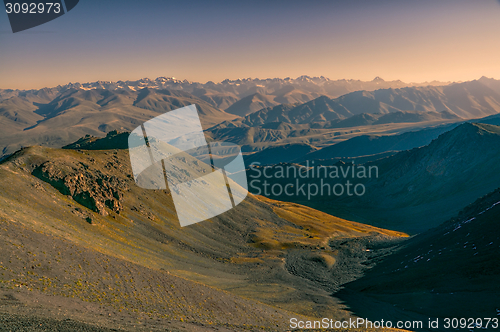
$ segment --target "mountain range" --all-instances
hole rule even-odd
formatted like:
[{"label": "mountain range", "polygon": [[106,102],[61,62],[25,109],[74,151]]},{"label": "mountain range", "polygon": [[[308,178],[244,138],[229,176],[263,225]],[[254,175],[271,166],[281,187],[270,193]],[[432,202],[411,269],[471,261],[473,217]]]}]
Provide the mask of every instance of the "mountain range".
[{"label": "mountain range", "polygon": [[[308,94],[327,95],[334,98],[350,92],[361,90],[375,90],[383,88],[398,88],[410,86],[441,86],[451,83],[437,81],[418,83],[406,83],[399,80],[393,81],[386,81],[377,76],[373,81],[349,80],[333,80],[323,77],[300,76],[295,79],[291,78],[269,78],[265,79],[251,78],[232,80],[227,79],[218,83],[210,81],[203,83],[177,79],[173,77],[159,77],[153,80],[146,78],[133,81],[100,81],[84,83],[71,83],[53,88],[44,89],[46,94],[53,95],[71,88],[90,90],[96,89],[138,91],[145,88],[175,90],[184,90],[207,101],[212,100],[217,107],[224,108],[223,101],[231,103],[231,99],[235,98],[233,102],[244,97],[257,93],[274,95],[278,102],[283,104],[286,100],[290,101],[294,98],[299,98],[296,102],[304,102],[303,97],[296,97],[301,92]],[[0,98],[38,94],[38,90],[22,90],[0,89]]]},{"label": "mountain range", "polygon": [[[302,77],[294,79],[245,80],[199,83],[160,78],[153,81],[147,79],[131,82],[100,82],[68,85],[37,90],[0,90],[0,124],[1,158],[21,147],[33,144],[46,144],[53,147],[61,147],[85,135],[102,136],[113,130],[127,131],[160,113],[190,104],[197,104],[207,136],[217,139],[232,137],[232,141],[239,144],[246,140],[246,151],[258,151],[267,147],[263,142],[274,145],[300,143],[321,147],[373,131],[380,134],[398,131],[407,131],[409,126],[420,127],[496,114],[500,111],[500,99],[498,81],[484,77],[475,81],[445,85],[409,86],[399,82],[386,82],[380,79],[369,82],[347,81],[332,81],[325,78]],[[334,98],[330,88],[339,84],[368,90],[353,92]],[[280,123],[290,124],[286,130],[280,127]],[[248,132],[247,126],[257,128]],[[225,131],[233,128],[229,136]]]},{"label": "mountain range", "polygon": [[[491,317],[500,314],[498,281],[500,189],[500,81],[484,77],[475,81],[456,83],[406,84],[402,82],[338,80],[302,76],[296,79],[253,79],[200,83],[164,78],[133,81],[78,83],[37,90],[0,90],[0,310],[0,329],[41,329],[45,326],[94,331],[241,331],[279,331],[288,330],[291,317],[312,321],[325,316],[339,321],[357,317],[426,321],[430,317]],[[241,145],[251,192],[238,206],[218,216],[187,227],[180,226],[170,190],[144,190],[135,183],[128,148],[129,131],[158,115],[192,104],[197,107],[207,141],[224,141]],[[348,180],[363,185],[363,195],[307,195],[297,189],[322,186],[322,180],[333,186]],[[186,173],[198,178],[214,171],[208,164],[181,159],[173,161],[175,169],[183,169],[174,179],[181,183]],[[291,185],[295,195],[255,192],[265,179],[270,187]],[[323,179],[319,175],[325,166],[340,170],[340,178]],[[354,166],[376,170],[376,177],[357,177]],[[284,167],[293,175],[268,177]]]},{"label": "mountain range", "polygon": [[[333,152],[319,151],[313,156],[289,156],[284,162],[310,157],[320,159],[350,156],[370,155],[391,150],[399,151],[428,144],[437,134],[444,132],[445,125],[491,116],[494,124],[495,117],[500,111],[500,97],[497,81],[483,77],[479,80],[442,86],[415,87],[395,89],[382,89],[371,92],[367,91],[358,91],[333,99],[326,96],[322,96],[302,104],[282,104],[269,106],[257,111],[253,111],[242,118],[221,123],[207,130],[206,134],[215,140],[225,140],[242,145],[245,152],[254,153],[272,147],[291,145],[297,145],[300,152],[305,151],[299,147],[306,143],[317,148],[328,148]],[[427,133],[411,134],[395,137],[391,136],[411,132],[415,132],[426,128],[430,129]],[[343,151],[343,146],[352,152],[345,150],[339,155],[335,155],[336,151]],[[377,141],[375,150],[369,151],[374,144],[373,140]],[[401,145],[395,141],[402,139]],[[270,162],[263,159],[262,164]],[[257,154],[251,158],[257,160]],[[416,138],[422,134],[422,139]],[[266,105],[262,102],[259,107]],[[355,136],[364,136],[359,139]],[[242,116],[246,113],[240,112]]]},{"label": "mountain range", "polygon": [[70,143],[86,135],[103,136],[111,130],[130,131],[142,123],[167,111],[196,103],[203,126],[207,128],[222,121],[233,119],[236,117],[218,109],[190,94],[182,91],[145,89],[135,92],[120,90],[104,90],[100,89],[86,90],[71,88],[55,95],[42,90],[37,93],[28,93],[24,96],[15,96],[0,101],[0,139],[2,152],[0,156],[5,156],[24,146],[39,144],[54,147],[60,147]]},{"label": "mountain range", "polygon": [[[466,122],[449,131],[444,132],[427,145],[407,150],[364,164],[365,167],[376,167],[379,177],[365,178],[357,178],[348,173],[346,179],[323,179],[312,174],[318,174],[321,163],[307,164],[309,176],[301,175],[301,181],[306,186],[310,183],[319,186],[321,180],[333,183],[349,181],[364,184],[366,193],[360,197],[343,195],[339,197],[315,195],[313,200],[308,199],[306,193],[290,196],[283,192],[279,195],[269,195],[276,199],[301,203],[337,216],[390,229],[395,229],[415,234],[438,225],[457,213],[460,208],[500,186],[500,177],[496,166],[500,161],[500,126]],[[279,182],[283,186],[291,180],[285,176],[265,180],[271,184]],[[350,167],[344,161],[338,161],[334,167]],[[262,181],[256,185],[261,191],[264,178],[258,178]],[[250,174],[249,180],[255,179],[255,174]],[[321,151],[310,152],[313,156]],[[282,167],[282,164],[270,167]]]},{"label": "mountain range", "polygon": [[[348,126],[377,123],[378,118],[371,118],[368,114],[385,114],[399,112],[401,119],[384,119],[389,122],[402,121],[418,122],[426,120],[425,113],[442,113],[440,117],[452,119],[459,117],[468,119],[482,117],[499,113],[500,109],[500,90],[496,81],[484,77],[478,80],[461,83],[455,83],[443,86],[409,87],[394,89],[380,89],[373,91],[358,91],[346,94],[334,99],[324,95],[299,105],[287,105],[272,107],[262,102],[262,98],[258,99],[261,110],[257,112],[257,107],[251,109],[248,104],[249,98],[240,108],[246,107],[246,112],[238,112],[240,116],[246,116],[244,120],[236,120],[250,126],[260,125],[269,122],[285,122],[294,124],[319,123],[335,120],[343,120],[357,115]],[[414,111],[414,118],[410,118],[407,111]],[[383,118],[380,123],[385,123]]]}]

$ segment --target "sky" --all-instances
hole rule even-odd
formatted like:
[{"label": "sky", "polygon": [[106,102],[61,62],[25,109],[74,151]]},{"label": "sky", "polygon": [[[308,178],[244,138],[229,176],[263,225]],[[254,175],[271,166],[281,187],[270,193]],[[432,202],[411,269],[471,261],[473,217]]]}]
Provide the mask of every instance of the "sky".
[{"label": "sky", "polygon": [[356,0],[303,1],[289,0],[243,1],[97,0],[80,0],[79,4],[68,13],[50,22],[22,32],[12,33],[6,12],[0,11],[0,89],[35,89],[77,82],[132,80],[148,77],[152,79],[162,76],[201,82],[243,78],[297,77],[302,75],[323,76],[333,79],[352,79],[371,80],[378,75],[387,81],[399,79],[406,82],[443,81],[466,81],[485,76],[500,79],[500,0]]}]

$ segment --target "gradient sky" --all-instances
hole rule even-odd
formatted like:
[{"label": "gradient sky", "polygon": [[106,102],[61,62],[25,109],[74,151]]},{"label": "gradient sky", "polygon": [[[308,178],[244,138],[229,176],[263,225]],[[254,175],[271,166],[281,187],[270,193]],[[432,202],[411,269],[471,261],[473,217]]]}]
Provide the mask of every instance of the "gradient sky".
[{"label": "gradient sky", "polygon": [[0,11],[0,88],[27,89],[54,86],[71,82],[86,82],[100,80],[133,80],[145,77],[153,78],[164,76],[203,82],[242,78],[295,77],[302,75],[325,76],[334,79],[353,79],[370,80],[377,76],[390,80],[400,79],[407,82],[471,80],[484,76],[500,79],[500,2],[496,0],[395,0],[253,1],[82,0],[70,13],[34,29],[12,34],[5,11]]}]

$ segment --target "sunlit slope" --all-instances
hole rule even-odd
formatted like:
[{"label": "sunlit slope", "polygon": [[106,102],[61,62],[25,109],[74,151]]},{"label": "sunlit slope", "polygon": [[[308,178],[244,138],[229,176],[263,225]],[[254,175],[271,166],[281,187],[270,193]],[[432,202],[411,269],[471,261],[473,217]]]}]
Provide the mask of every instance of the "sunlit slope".
[{"label": "sunlit slope", "polygon": [[275,214],[282,218],[293,223],[284,226],[278,229],[274,229],[270,227],[260,227],[254,237],[252,241],[261,246],[269,248],[290,248],[304,246],[319,246],[324,248],[328,246],[328,241],[333,238],[346,238],[366,236],[377,234],[395,237],[407,237],[405,233],[387,230],[371,226],[342,219],[302,205],[286,202],[277,201],[261,196],[257,196],[258,199],[271,205]]},{"label": "sunlit slope", "polygon": [[[10,258],[1,262],[4,269],[3,284],[6,289],[19,288],[42,294],[55,294],[60,297],[102,305],[111,312],[122,312],[132,316],[123,319],[145,319],[160,320],[168,317],[171,321],[223,326],[265,326],[272,329],[287,323],[290,316],[301,314],[314,316],[327,314],[333,318],[349,317],[343,306],[325,290],[289,272],[286,266],[287,250],[313,250],[329,264],[335,264],[335,253],[327,247],[329,239],[374,236],[400,237],[405,235],[336,218],[303,206],[249,197],[234,209],[218,217],[188,227],[180,228],[169,190],[145,190],[136,186],[132,177],[127,150],[61,150],[38,147],[32,147],[20,151],[0,165],[0,216],[2,220],[2,247]],[[178,293],[172,293],[171,289],[180,289]]]}]

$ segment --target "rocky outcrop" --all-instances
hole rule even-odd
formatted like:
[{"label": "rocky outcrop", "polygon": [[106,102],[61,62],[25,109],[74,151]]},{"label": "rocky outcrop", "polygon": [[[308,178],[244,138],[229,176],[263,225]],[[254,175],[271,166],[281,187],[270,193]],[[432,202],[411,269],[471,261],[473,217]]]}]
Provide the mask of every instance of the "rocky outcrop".
[{"label": "rocky outcrop", "polygon": [[115,176],[106,174],[96,169],[89,169],[89,165],[83,163],[71,164],[62,164],[58,162],[50,161],[46,161],[32,171],[33,175],[46,182],[51,185],[63,194],[71,196],[78,203],[104,216],[108,215],[106,208],[118,213],[122,210],[123,192],[129,189],[127,183]]}]

